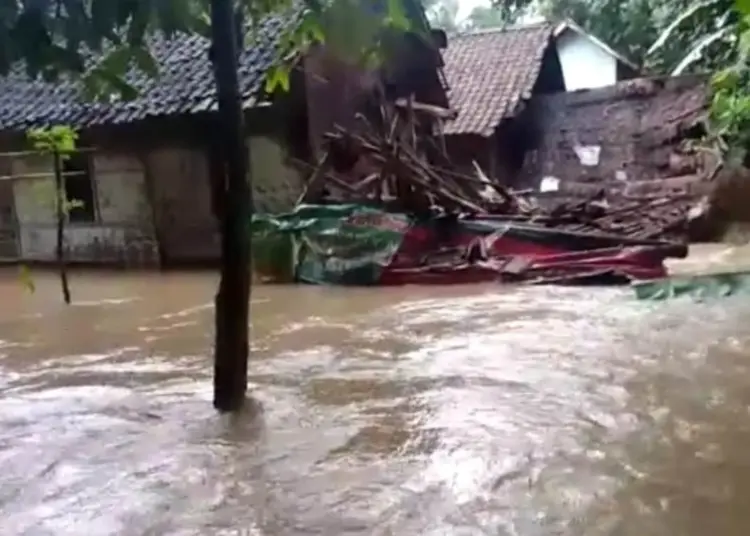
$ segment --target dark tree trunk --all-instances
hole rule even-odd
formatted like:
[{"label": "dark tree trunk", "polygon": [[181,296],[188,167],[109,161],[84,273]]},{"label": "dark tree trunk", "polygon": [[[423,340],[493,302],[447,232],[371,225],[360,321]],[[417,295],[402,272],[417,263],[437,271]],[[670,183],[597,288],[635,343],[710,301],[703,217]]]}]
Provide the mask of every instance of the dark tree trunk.
[{"label": "dark tree trunk", "polygon": [[56,150],[53,155],[54,161],[55,187],[55,205],[57,226],[56,231],[56,259],[58,266],[64,302],[69,305],[71,302],[71,298],[64,254],[64,228],[66,217],[66,206],[67,198],[65,192],[65,183],[60,155]]},{"label": "dark tree trunk", "polygon": [[[236,18],[231,0],[211,0],[212,41],[211,56],[214,69],[218,98],[220,130],[215,135],[220,140],[225,172],[224,187],[215,192],[222,200],[215,200],[214,207],[221,206],[221,279],[215,303],[214,407],[222,412],[237,411],[243,406],[247,385],[247,365],[249,345],[250,250],[248,227],[252,206],[247,179],[248,155],[245,145],[243,120],[237,70],[238,58]],[[221,182],[221,177],[214,177],[215,181]]]}]

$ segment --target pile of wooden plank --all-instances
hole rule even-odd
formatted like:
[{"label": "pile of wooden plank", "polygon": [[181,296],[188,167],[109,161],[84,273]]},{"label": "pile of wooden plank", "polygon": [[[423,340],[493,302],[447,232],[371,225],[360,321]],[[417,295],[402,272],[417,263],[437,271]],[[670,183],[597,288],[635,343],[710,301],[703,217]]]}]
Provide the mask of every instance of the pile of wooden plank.
[{"label": "pile of wooden plank", "polygon": [[396,111],[389,113],[383,108],[382,120],[377,128],[360,116],[360,128],[353,132],[338,128],[328,134],[325,154],[314,171],[299,201],[304,203],[319,202],[324,199],[341,202],[375,203],[413,213],[436,212],[459,212],[469,214],[505,213],[514,214],[524,209],[523,201],[507,189],[484,177],[466,175],[455,170],[435,138],[418,134],[414,121],[409,121]]},{"label": "pile of wooden plank", "polygon": [[579,232],[598,232],[619,235],[635,239],[657,239],[682,240],[687,235],[691,212],[696,206],[696,198],[689,194],[673,194],[636,198],[625,198],[604,193],[594,198],[587,199],[572,203],[562,203],[552,208],[547,218],[547,225],[560,227]]},{"label": "pile of wooden plank", "polygon": [[695,206],[695,197],[686,194],[668,193],[628,196],[601,190],[587,197],[570,202],[540,203],[535,192],[515,192],[488,178],[477,165],[475,175],[468,175],[456,169],[448,159],[442,140],[418,131],[415,123],[407,114],[382,107],[380,120],[376,126],[361,117],[358,128],[350,130],[338,128],[328,134],[325,155],[313,171],[299,203],[357,203],[374,205],[416,215],[462,214],[466,217],[491,215],[517,221],[577,231],[613,234],[630,238],[682,240],[686,237],[691,208]]}]

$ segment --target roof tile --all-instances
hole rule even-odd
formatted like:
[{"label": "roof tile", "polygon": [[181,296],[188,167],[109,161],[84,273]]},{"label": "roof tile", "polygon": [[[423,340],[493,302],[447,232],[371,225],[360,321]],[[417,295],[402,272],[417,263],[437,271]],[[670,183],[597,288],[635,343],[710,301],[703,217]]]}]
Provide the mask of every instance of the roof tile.
[{"label": "roof tile", "polygon": [[554,25],[546,23],[477,32],[449,38],[448,47],[444,54],[445,72],[449,87],[449,102],[458,112],[457,118],[446,124],[445,134],[476,134],[489,137],[503,118],[514,114],[519,101],[529,96],[539,74],[544,53],[552,38]]},{"label": "roof tile", "polygon": [[[196,113],[217,107],[212,67],[208,57],[209,40],[197,35],[178,35],[171,39],[154,37],[149,47],[159,67],[159,76],[152,80],[142,73],[133,71],[126,77],[129,83],[139,90],[139,96],[136,100],[105,103],[86,102],[81,98],[80,85],[75,82],[62,80],[56,83],[49,83],[38,80],[30,80],[22,69],[18,68],[8,76],[0,78],[0,130],[22,129],[41,124],[67,124],[78,127],[109,123],[122,124],[157,116]],[[300,10],[285,16],[271,16],[259,25],[258,36],[254,45],[243,51],[240,61],[240,87],[244,103],[251,104],[261,89],[267,71],[273,64],[277,47],[284,32],[299,22],[302,12]]]}]

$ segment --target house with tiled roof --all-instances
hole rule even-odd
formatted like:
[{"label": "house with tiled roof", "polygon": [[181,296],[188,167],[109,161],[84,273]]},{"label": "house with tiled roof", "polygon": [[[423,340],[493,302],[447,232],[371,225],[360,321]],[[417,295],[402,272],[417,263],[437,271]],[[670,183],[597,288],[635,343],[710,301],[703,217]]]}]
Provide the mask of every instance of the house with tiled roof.
[{"label": "house with tiled roof", "polygon": [[534,24],[479,31],[452,37],[444,53],[445,69],[451,107],[458,113],[456,119],[446,124],[445,129],[452,155],[468,167],[473,159],[495,176],[514,173],[521,166],[525,149],[530,143],[527,125],[513,119],[519,116],[530,98],[534,95],[608,86],[637,75],[636,66],[596,38],[588,34],[572,22],[541,22]]},{"label": "house with tiled roof", "polygon": [[685,139],[701,135],[699,126],[708,106],[706,76],[640,78],[636,66],[572,22],[557,23],[542,22],[537,24],[476,32],[451,38],[444,56],[450,104],[457,113],[456,119],[445,124],[446,144],[453,160],[472,174],[474,161],[497,180],[522,190],[542,190],[551,196],[588,195],[605,187],[609,192],[629,189],[690,188],[700,180],[701,158],[684,154]]},{"label": "house with tiled roof", "polygon": [[[42,261],[55,259],[55,217],[50,203],[39,203],[38,188],[51,185],[53,170],[51,159],[31,153],[24,132],[31,127],[60,124],[74,126],[80,133],[79,146],[86,148],[65,162],[67,194],[81,205],[71,210],[66,233],[68,256],[71,261],[179,264],[219,258],[217,225],[211,202],[211,171],[216,155],[216,96],[207,40],[197,35],[179,35],[170,39],[154,35],[149,45],[160,71],[155,79],[131,71],[126,78],[140,93],[132,101],[89,102],[83,98],[78,84],[64,81],[53,83],[28,79],[20,67],[0,81],[0,259]],[[267,73],[279,56],[279,47],[285,33],[302,19],[299,10],[268,18],[260,25],[253,43],[241,52],[239,78],[245,112],[250,163],[256,209],[274,211],[289,208],[301,192],[308,171],[292,163],[312,159],[326,130],[353,117],[364,99],[377,85],[392,99],[414,94],[422,101],[447,106],[439,49],[429,37],[429,27],[419,1],[409,0],[404,5],[413,27],[394,36],[392,52],[378,71],[367,71],[344,61],[330,48],[317,47],[301,57],[290,79],[290,91],[267,95],[264,90]]]}]

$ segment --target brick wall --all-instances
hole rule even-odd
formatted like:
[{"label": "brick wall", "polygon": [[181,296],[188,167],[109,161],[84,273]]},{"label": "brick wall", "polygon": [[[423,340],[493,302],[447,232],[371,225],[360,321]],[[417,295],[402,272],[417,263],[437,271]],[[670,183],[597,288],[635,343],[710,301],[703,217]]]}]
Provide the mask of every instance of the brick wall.
[{"label": "brick wall", "polygon": [[[561,184],[620,181],[646,181],[695,172],[695,168],[680,155],[679,146],[687,131],[705,111],[706,80],[701,77],[691,76],[665,79],[636,79],[605,88],[536,96],[531,99],[528,106],[528,117],[533,123],[536,136],[535,149],[528,152],[516,185],[525,188],[537,188],[543,176],[553,176],[561,180]],[[582,165],[574,148],[576,146],[600,146],[599,164],[591,167]]]}]

